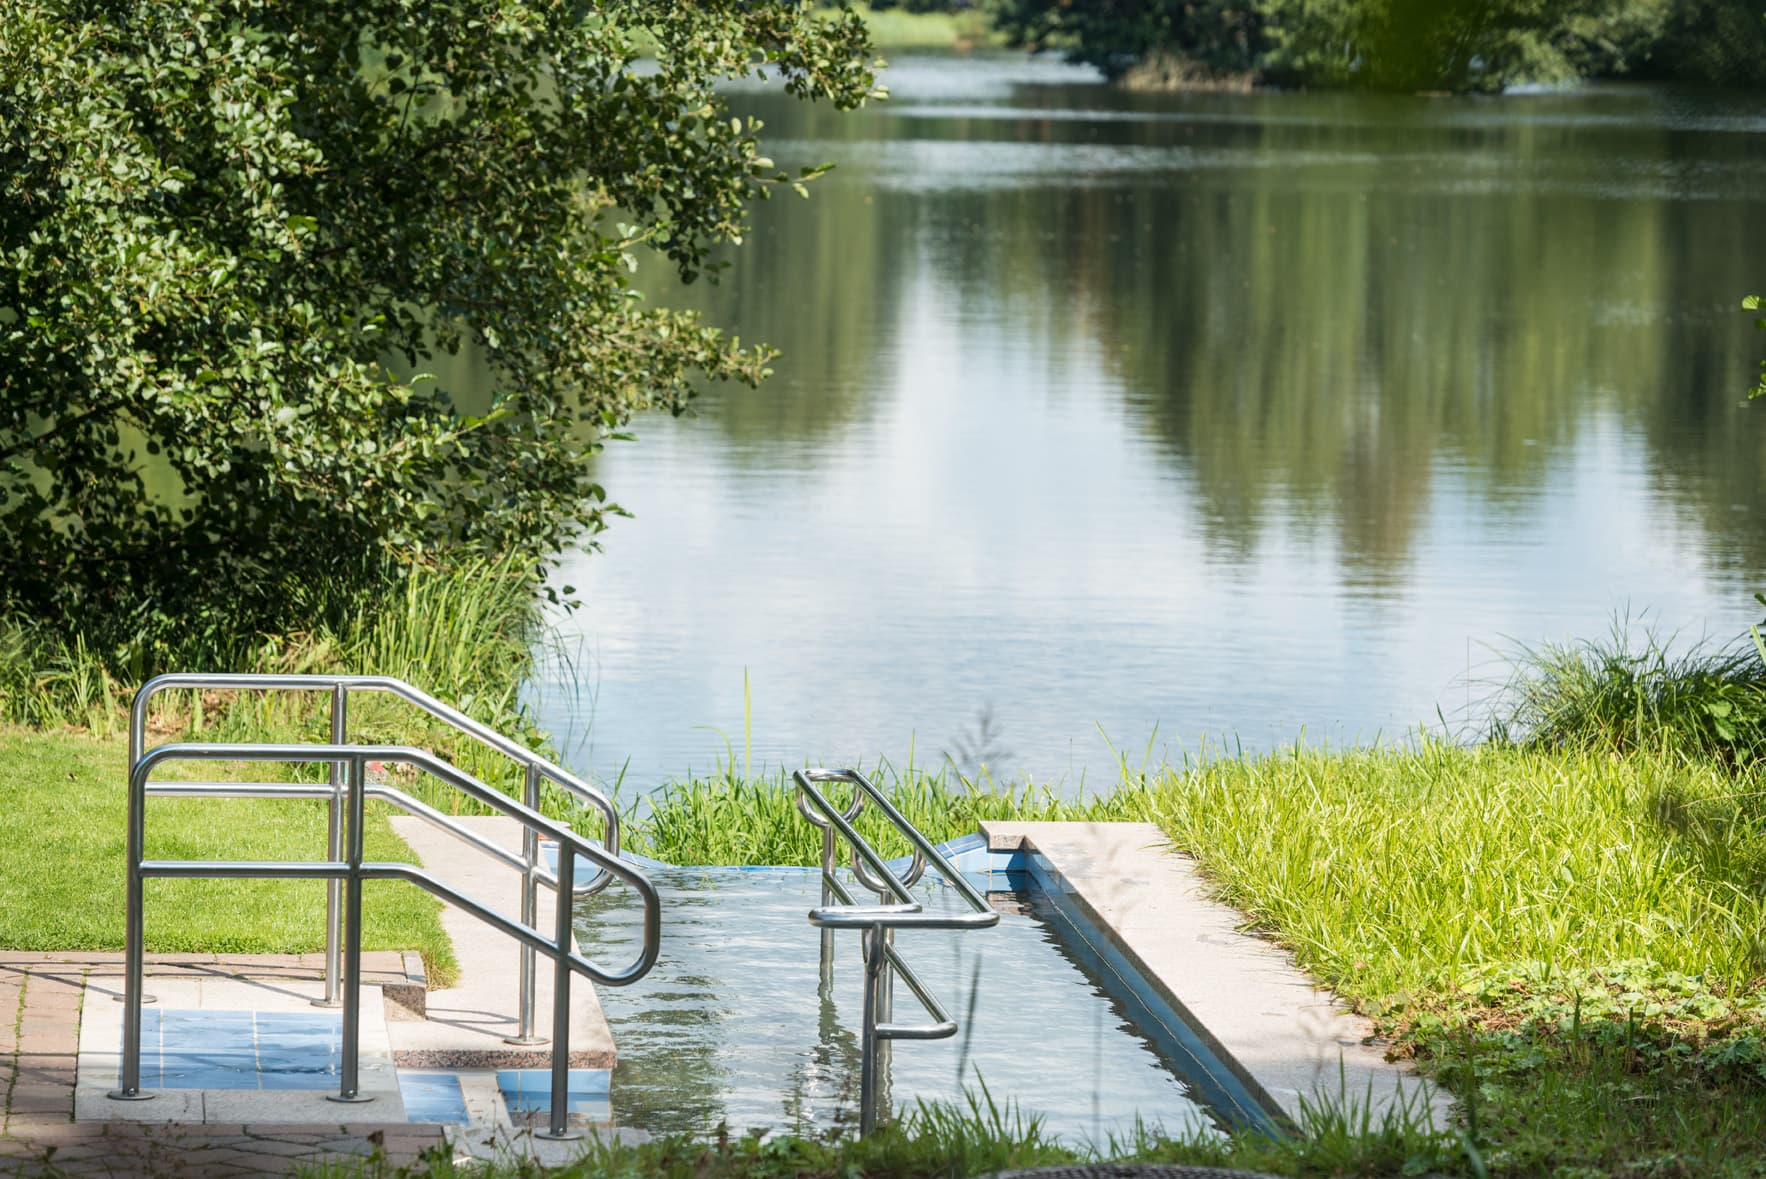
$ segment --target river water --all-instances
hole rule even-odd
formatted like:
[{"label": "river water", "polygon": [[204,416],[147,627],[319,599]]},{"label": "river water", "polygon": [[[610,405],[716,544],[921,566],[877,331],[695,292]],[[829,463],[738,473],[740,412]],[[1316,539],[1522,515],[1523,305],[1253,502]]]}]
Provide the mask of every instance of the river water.
[{"label": "river water", "polygon": [[752,234],[720,284],[682,289],[647,271],[652,294],[784,351],[762,390],[709,389],[692,419],[645,418],[598,461],[601,480],[632,515],[558,571],[585,605],[557,622],[558,649],[532,700],[574,765],[638,793],[751,748],[754,768],[909,758],[1092,789],[1109,785],[1118,756],[1400,737],[1423,725],[1473,734],[1515,645],[1602,634],[1625,612],[1667,632],[1731,639],[1755,619],[1766,545],[1765,418],[1743,398],[1766,346],[1738,302],[1766,285],[1766,98],[1625,88],[1480,99],[1122,94],[1054,61],[906,55],[885,73],[892,99],[845,116],[757,88],[731,95],[736,110],[762,118],[780,164],[835,163],[807,202],[788,195],[756,207]]}]

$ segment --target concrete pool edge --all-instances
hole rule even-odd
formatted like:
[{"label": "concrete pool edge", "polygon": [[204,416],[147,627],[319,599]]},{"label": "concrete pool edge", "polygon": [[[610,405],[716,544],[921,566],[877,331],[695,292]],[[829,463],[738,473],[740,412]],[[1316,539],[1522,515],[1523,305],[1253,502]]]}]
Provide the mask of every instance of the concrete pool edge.
[{"label": "concrete pool edge", "polygon": [[1408,1108],[1444,1128],[1452,1105],[1446,1093],[1371,1047],[1372,1023],[1346,1010],[1333,994],[1315,985],[1277,945],[1242,930],[1243,914],[1209,898],[1191,859],[1175,851],[1159,828],[1149,823],[1061,823],[990,821],[979,824],[990,852],[1022,854],[1040,892],[1079,911],[1224,1067],[1266,1108],[1298,1124],[1308,1103],[1368,1106],[1376,1125],[1384,1114]]}]

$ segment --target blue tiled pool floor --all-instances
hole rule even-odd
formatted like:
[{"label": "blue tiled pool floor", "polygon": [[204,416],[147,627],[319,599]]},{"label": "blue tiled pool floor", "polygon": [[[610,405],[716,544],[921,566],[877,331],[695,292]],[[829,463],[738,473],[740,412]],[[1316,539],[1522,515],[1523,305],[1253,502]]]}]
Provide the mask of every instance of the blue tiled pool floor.
[{"label": "blue tiled pool floor", "polygon": [[471,1120],[459,1078],[453,1074],[400,1072],[399,1086],[408,1121],[415,1123],[469,1125]]},{"label": "blue tiled pool floor", "polygon": [[[497,1070],[496,1080],[509,1116],[516,1125],[541,1126],[549,1121],[551,1072],[544,1069]],[[577,1129],[608,1124],[612,1118],[609,1090],[612,1070],[601,1068],[569,1070],[567,1094],[568,1124]]]},{"label": "blue tiled pool floor", "polygon": [[339,1086],[342,1049],[341,1016],[336,1013],[306,1013],[161,1009],[147,1008],[142,1011],[142,1083],[145,1088],[198,1089],[330,1090]]},{"label": "blue tiled pool floor", "polygon": [[[340,1084],[342,1048],[341,1015],[329,1012],[226,1011],[148,1007],[142,1011],[142,1085],[149,1089],[332,1091]],[[471,1121],[459,1076],[450,1073],[399,1071],[398,1086],[408,1121],[468,1125]],[[549,1107],[550,1075],[548,1070],[498,1070],[495,1081],[512,1116],[532,1115]],[[569,1094],[572,1117],[606,1118],[608,1109],[609,1069],[571,1069]]]}]

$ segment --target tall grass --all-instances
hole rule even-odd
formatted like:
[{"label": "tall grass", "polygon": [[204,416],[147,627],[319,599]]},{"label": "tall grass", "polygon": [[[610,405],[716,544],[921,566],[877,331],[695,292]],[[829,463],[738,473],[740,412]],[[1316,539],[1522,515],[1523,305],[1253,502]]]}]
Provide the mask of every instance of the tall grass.
[{"label": "tall grass", "polygon": [[1716,758],[1732,764],[1751,762],[1766,750],[1766,669],[1758,639],[1751,636],[1718,648],[1702,641],[1682,645],[1619,617],[1605,638],[1523,648],[1515,659],[1515,673],[1501,698],[1492,726],[1495,738],[1542,747],[1598,747],[1623,752],[1640,749]]},{"label": "tall grass", "polygon": [[[819,865],[822,834],[799,814],[794,803],[795,787],[787,770],[750,778],[735,773],[732,765],[712,777],[669,783],[643,805],[630,807],[625,828],[628,847],[674,864]],[[1114,813],[1107,804],[1071,804],[1049,788],[1028,784],[1014,786],[963,777],[946,768],[931,772],[911,766],[899,770],[886,762],[866,772],[905,817],[935,842],[974,833],[981,821],[1001,819],[1062,820]],[[909,854],[909,844],[872,807],[862,812],[855,825],[887,857]],[[833,802],[844,803],[849,798],[835,788]]]},{"label": "tall grass", "polygon": [[[452,704],[492,728],[540,749],[547,743],[523,708],[519,692],[531,669],[543,623],[528,565],[484,560],[386,578],[371,592],[358,587],[314,603],[307,629],[197,649],[176,670],[219,672],[378,674],[403,679]],[[0,620],[0,721],[36,728],[70,727],[105,735],[126,730],[129,701],[141,682],[81,635],[58,636],[14,620]],[[152,743],[181,738],[245,741],[326,739],[329,698],[323,693],[173,692],[157,696],[148,719]],[[361,692],[351,697],[350,738],[356,742],[428,746],[500,788],[514,789],[519,778],[510,762],[392,697]],[[411,782],[417,793],[444,810],[466,809],[458,795],[422,781]]]},{"label": "tall grass", "polygon": [[1304,1112],[1296,1136],[1276,1138],[1250,1131],[1225,1137],[1205,1129],[1169,1139],[1148,1131],[1097,1145],[1053,1140],[1035,1117],[996,1103],[983,1092],[962,1104],[922,1103],[868,1137],[819,1138],[786,1134],[736,1136],[721,1127],[708,1136],[672,1136],[636,1144],[611,1136],[590,1138],[577,1160],[550,1168],[512,1157],[488,1163],[456,1162],[447,1150],[402,1167],[379,1156],[298,1166],[293,1173],[312,1179],[452,1179],[469,1175],[482,1179],[531,1179],[545,1174],[564,1179],[614,1176],[637,1179],[963,1179],[1039,1167],[1116,1162],[1182,1164],[1250,1169],[1233,1173],[1337,1178],[1396,1175],[1468,1175],[1459,1138],[1430,1129],[1420,1111],[1400,1109],[1377,1119],[1356,1108],[1316,1107]]},{"label": "tall grass", "polygon": [[[1353,995],[1371,996],[1452,987],[1489,962],[1545,962],[1566,968],[1645,958],[1671,970],[1743,984],[1766,968],[1759,932],[1766,928],[1766,896],[1658,820],[1664,796],[1714,801],[1733,797],[1737,784],[1718,766],[1645,750],[1621,758],[1600,750],[1537,751],[1491,746],[1467,749],[1421,739],[1413,745],[1335,753],[1299,750],[1263,758],[1222,760],[1188,772],[1167,771],[1149,783],[1151,816],[1179,847],[1194,853],[1222,897],[1280,936],[1315,975]],[[1753,835],[1737,827],[1724,836],[1737,856]]]}]

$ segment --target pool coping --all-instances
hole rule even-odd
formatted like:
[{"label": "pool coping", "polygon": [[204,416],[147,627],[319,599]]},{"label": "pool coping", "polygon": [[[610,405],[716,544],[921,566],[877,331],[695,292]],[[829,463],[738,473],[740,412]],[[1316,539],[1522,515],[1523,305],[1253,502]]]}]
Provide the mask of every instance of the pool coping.
[{"label": "pool coping", "polygon": [[1314,984],[1278,945],[1244,930],[1244,915],[1210,898],[1193,860],[1173,848],[1164,833],[1151,823],[1076,823],[989,821],[979,824],[989,852],[1013,857],[1002,869],[1026,871],[1057,904],[1075,907],[1265,1109],[1294,1124],[1303,1122],[1306,1106],[1345,1105],[1370,1111],[1376,1123],[1386,1114],[1408,1109],[1444,1129],[1452,1107],[1448,1094],[1400,1063],[1389,1062],[1374,1044],[1372,1022],[1350,1011],[1333,993]]}]

